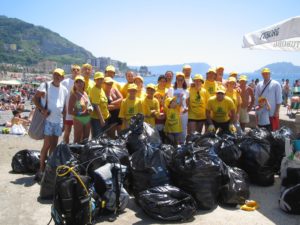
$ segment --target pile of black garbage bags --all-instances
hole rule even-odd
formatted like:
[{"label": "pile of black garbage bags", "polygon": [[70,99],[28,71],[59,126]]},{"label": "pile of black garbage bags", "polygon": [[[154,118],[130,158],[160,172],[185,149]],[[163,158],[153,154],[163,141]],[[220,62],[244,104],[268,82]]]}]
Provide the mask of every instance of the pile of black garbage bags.
[{"label": "pile of black garbage bags", "polygon": [[[191,219],[198,209],[203,210],[212,210],[219,204],[233,206],[244,203],[250,196],[249,182],[263,186],[268,186],[274,184],[274,174],[279,171],[281,161],[285,153],[285,138],[294,138],[291,130],[284,127],[277,131],[272,133],[264,129],[254,129],[247,133],[239,136],[225,133],[216,134],[208,133],[203,135],[196,133],[188,137],[184,145],[174,147],[170,145],[162,143],[159,133],[149,125],[143,122],[143,116],[139,114],[132,118],[130,126],[116,141],[103,136],[80,145],[59,145],[47,162],[45,173],[41,182],[40,198],[52,198],[56,196],[55,190],[59,180],[56,169],[61,165],[75,165],[79,174],[89,178],[88,186],[98,197],[93,197],[95,202],[99,202],[95,206],[100,214],[104,211],[114,212],[126,209],[129,199],[129,194],[133,195],[137,204],[152,218],[167,221],[186,221]],[[107,204],[103,206],[103,198]],[[15,162],[20,160],[13,160],[12,167]]]}]

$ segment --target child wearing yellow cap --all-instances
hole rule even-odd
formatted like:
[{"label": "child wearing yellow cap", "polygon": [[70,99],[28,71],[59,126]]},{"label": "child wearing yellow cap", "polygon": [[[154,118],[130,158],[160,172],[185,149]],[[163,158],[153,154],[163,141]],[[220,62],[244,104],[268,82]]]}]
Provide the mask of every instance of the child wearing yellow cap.
[{"label": "child wearing yellow cap", "polygon": [[122,120],[122,129],[125,129],[129,127],[129,125],[131,117],[132,117],[139,113],[143,113],[142,103],[141,99],[136,97],[137,91],[137,86],[134,84],[129,84],[127,89],[128,93],[128,95],[126,99],[123,99],[121,104],[119,116]]},{"label": "child wearing yellow cap", "polygon": [[155,98],[154,97],[155,89],[155,85],[153,84],[148,84],[146,88],[146,97],[142,101],[143,111],[145,118],[145,120],[144,121],[155,127],[155,118],[159,116],[160,112],[159,103],[157,99]]},{"label": "child wearing yellow cap", "polygon": [[169,97],[166,99],[165,106],[166,120],[164,130],[166,134],[170,140],[173,145],[175,146],[181,143],[182,129],[181,119],[180,115],[182,100],[182,96],[178,104],[175,97]]}]

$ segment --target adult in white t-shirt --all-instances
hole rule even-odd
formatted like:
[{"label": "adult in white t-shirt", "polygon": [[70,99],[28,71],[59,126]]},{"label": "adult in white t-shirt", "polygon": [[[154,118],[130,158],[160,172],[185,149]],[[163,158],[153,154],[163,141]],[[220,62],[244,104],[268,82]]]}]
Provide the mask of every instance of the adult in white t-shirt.
[{"label": "adult in white t-shirt", "polygon": [[182,71],[185,77],[185,81],[187,85],[188,89],[190,87],[193,82],[192,77],[191,79],[191,75],[192,69],[190,65],[187,64],[183,66]]},{"label": "adult in white t-shirt", "polygon": [[[64,70],[58,68],[53,71],[53,80],[49,82],[41,84],[37,90],[33,100],[36,106],[36,110],[40,110],[45,117],[47,117],[45,122],[44,135],[45,135],[44,140],[43,146],[41,150],[40,157],[40,172],[38,178],[45,169],[45,161],[49,151],[49,155],[56,148],[58,141],[59,136],[61,136],[63,129],[63,118],[65,114],[64,108],[65,108],[67,94],[68,92],[64,86],[60,84],[64,77]],[[47,98],[47,108],[45,108],[46,102]]]},{"label": "adult in white t-shirt", "polygon": [[187,89],[187,85],[186,83],[184,74],[181,72],[177,72],[176,75],[176,79],[175,83],[173,87],[169,88],[167,95],[170,97],[176,96],[177,97],[177,101],[180,101],[180,97],[182,96],[182,103],[180,117],[181,115],[182,129],[183,131],[181,136],[181,140],[179,140],[179,143],[183,143],[185,141],[187,133],[188,113],[187,100],[189,97],[189,93]]},{"label": "adult in white t-shirt", "polygon": [[66,101],[66,110],[65,108],[66,113],[66,117],[64,123],[64,132],[63,141],[67,144],[69,143],[69,139],[71,131],[73,124],[73,116],[68,113],[68,107],[67,107],[69,103],[70,95],[73,89],[74,84],[74,80],[76,77],[76,76],[80,75],[81,67],[78,65],[75,64],[71,66],[71,71],[72,75],[71,78],[64,79],[61,83],[61,85],[65,86],[68,91],[68,93]]}]

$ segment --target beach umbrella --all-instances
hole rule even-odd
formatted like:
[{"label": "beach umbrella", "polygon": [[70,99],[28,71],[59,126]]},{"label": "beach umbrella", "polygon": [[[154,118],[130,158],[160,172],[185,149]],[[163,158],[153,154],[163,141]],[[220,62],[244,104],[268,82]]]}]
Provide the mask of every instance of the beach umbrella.
[{"label": "beach umbrella", "polygon": [[276,50],[291,51],[300,51],[300,15],[280,22],[276,24],[270,26],[248,34],[244,35],[243,40],[243,48],[258,49]]},{"label": "beach umbrella", "polygon": [[1,79],[0,84],[5,85],[20,85],[23,83],[21,81],[17,80],[2,80]]}]

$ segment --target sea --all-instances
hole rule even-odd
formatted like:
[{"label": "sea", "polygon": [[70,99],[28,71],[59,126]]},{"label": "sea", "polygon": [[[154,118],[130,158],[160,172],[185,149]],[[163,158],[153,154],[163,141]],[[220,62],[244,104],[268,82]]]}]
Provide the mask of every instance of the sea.
[{"label": "sea", "polygon": [[[289,79],[291,86],[295,81],[296,80],[300,80],[300,74],[296,75],[294,75],[288,74],[290,75],[284,74],[271,74],[271,78],[279,82],[280,83],[282,83],[282,79]],[[150,83],[157,84],[157,80],[159,75],[154,75],[156,76],[147,76],[143,77],[144,81],[144,85],[146,85]],[[253,74],[255,73],[248,74],[246,73],[244,74],[248,76],[248,83],[249,83],[253,80],[257,79],[262,80],[262,78],[261,74]],[[121,83],[125,83],[127,82],[125,77],[115,77],[114,79]],[[229,76],[229,74],[224,74],[224,79],[227,79]],[[192,78],[193,76],[195,74],[192,74]],[[172,80],[175,81],[175,79]],[[204,76],[205,78],[205,75]]]}]

